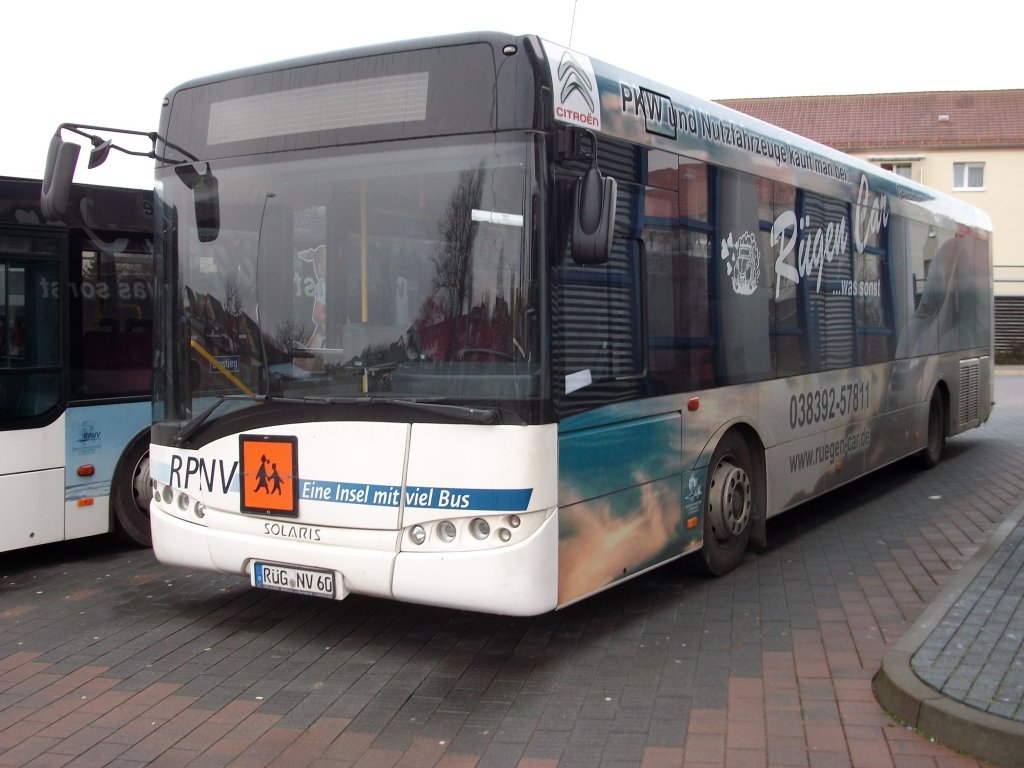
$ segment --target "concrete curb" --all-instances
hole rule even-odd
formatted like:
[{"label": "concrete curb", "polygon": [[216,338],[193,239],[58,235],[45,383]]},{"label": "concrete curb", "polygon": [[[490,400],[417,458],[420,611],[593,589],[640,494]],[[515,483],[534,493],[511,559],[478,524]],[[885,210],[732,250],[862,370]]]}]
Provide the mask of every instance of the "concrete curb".
[{"label": "concrete curb", "polygon": [[1024,503],[1020,503],[996,529],[978,551],[959,571],[907,632],[886,652],[880,669],[872,681],[873,692],[879,703],[896,718],[916,728],[944,745],[1006,768],[1024,767],[1024,723],[990,714],[964,704],[939,692],[918,678],[911,664],[912,658],[1003,542],[1024,518]]}]

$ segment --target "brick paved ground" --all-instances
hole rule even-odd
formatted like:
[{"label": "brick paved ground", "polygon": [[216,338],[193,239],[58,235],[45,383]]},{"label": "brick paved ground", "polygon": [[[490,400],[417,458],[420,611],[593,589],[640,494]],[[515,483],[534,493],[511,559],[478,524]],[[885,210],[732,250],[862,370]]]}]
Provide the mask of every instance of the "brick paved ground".
[{"label": "brick paved ground", "polygon": [[894,766],[948,768],[977,764],[891,721],[872,696],[871,681],[886,650],[1024,494],[1024,377],[997,377],[997,408],[991,424],[948,442],[945,462],[929,473],[904,462],[769,523],[771,547],[723,579],[702,581],[671,565],[561,612],[531,619],[501,618],[352,597],[339,603],[253,590],[239,579],[164,567],[147,552],[96,540],[0,556],[0,766],[495,766]]},{"label": "brick paved ground", "polygon": [[1024,724],[1024,567],[1024,525],[1018,520],[1007,537],[995,551],[957,601],[937,624],[911,660],[911,667],[919,678],[947,696],[984,712]]}]

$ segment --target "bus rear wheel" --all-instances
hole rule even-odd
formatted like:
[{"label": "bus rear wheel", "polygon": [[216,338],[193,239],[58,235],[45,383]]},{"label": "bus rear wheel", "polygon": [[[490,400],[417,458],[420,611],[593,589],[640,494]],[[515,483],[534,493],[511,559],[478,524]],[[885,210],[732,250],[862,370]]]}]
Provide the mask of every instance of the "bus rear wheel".
[{"label": "bus rear wheel", "polygon": [[749,445],[739,433],[734,431],[726,434],[716,448],[708,468],[708,478],[704,508],[703,547],[695,556],[697,569],[707,575],[720,576],[730,572],[740,564],[750,539],[753,518],[758,512],[753,462]]},{"label": "bus rear wheel", "polygon": [[939,463],[944,448],[945,438],[945,404],[941,393],[937,388],[932,396],[929,407],[927,439],[926,446],[921,452],[920,457],[924,468],[931,469]]},{"label": "bus rear wheel", "polygon": [[145,547],[152,546],[149,509],[152,493],[150,480],[149,457],[150,433],[146,430],[132,439],[118,461],[112,481],[110,495],[118,536],[130,543]]}]

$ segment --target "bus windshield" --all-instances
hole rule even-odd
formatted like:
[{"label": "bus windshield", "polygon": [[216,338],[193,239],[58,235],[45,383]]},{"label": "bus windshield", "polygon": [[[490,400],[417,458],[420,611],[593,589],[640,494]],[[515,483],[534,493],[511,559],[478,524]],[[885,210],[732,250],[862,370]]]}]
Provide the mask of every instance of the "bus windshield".
[{"label": "bus windshield", "polygon": [[457,140],[382,150],[264,156],[257,162],[233,160],[211,165],[219,187],[220,227],[216,239],[200,243],[189,190],[170,172],[162,183],[165,210],[175,209],[178,243],[166,245],[166,252],[176,254],[178,291],[184,302],[183,328],[165,338],[191,338],[188,387],[178,407],[168,404],[165,416],[181,419],[199,413],[211,398],[240,395],[339,400],[369,396],[466,403],[512,403],[538,397],[535,291],[528,222],[530,141],[488,138],[478,141]]}]

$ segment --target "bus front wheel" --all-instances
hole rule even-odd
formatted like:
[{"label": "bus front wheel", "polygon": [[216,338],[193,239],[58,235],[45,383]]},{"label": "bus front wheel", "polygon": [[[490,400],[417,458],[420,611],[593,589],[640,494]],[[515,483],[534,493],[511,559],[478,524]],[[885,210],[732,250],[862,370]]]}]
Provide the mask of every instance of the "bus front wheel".
[{"label": "bus front wheel", "polygon": [[695,556],[699,571],[712,576],[724,575],[739,566],[749,542],[753,520],[758,511],[753,460],[748,443],[739,432],[734,431],[726,434],[716,448],[708,468],[703,527],[703,547]]},{"label": "bus front wheel", "polygon": [[112,482],[110,498],[115,518],[115,528],[120,538],[137,545],[147,547],[152,545],[149,510],[152,493],[150,481],[149,458],[150,434],[147,430],[134,437],[122,454],[116,466]]}]

